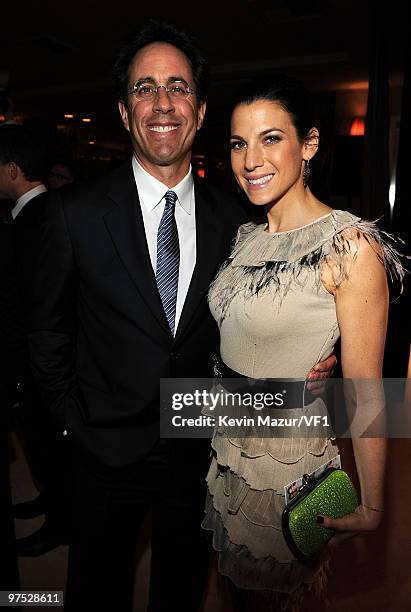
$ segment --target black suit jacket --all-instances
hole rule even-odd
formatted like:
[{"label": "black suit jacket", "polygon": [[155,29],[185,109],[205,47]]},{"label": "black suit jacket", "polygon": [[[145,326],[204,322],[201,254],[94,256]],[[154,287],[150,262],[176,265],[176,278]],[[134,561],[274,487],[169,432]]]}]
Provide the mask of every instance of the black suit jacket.
[{"label": "black suit jacket", "polygon": [[11,424],[11,409],[14,399],[17,381],[21,367],[21,362],[25,354],[25,341],[22,321],[19,313],[21,301],[21,286],[18,280],[17,265],[15,254],[13,228],[11,224],[0,224],[0,430],[3,430]]},{"label": "black suit jacket", "polygon": [[31,294],[32,280],[36,270],[41,243],[41,236],[40,231],[46,202],[48,198],[48,192],[44,192],[29,200],[13,221],[11,225],[13,229],[15,254],[17,265],[17,271],[21,285],[22,293],[22,301],[23,317],[26,321],[29,313],[31,302]]},{"label": "black suit jacket", "polygon": [[28,274],[32,274],[36,263],[36,259],[39,249],[39,235],[40,227],[43,217],[44,206],[48,198],[49,192],[43,192],[29,200],[18,214],[12,223],[13,231],[16,238],[17,253],[20,261],[22,261],[26,269]]},{"label": "black suit jacket", "polygon": [[39,248],[39,230],[42,212],[46,197],[45,193],[32,198],[25,206],[12,223],[0,225],[0,383],[6,383],[15,388],[17,380],[23,381],[30,374],[27,341],[27,318],[30,302],[29,288],[34,271]]},{"label": "black suit jacket", "polygon": [[145,233],[131,161],[97,182],[50,195],[44,220],[43,245],[34,286],[34,304],[30,344],[35,375],[43,391],[46,405],[60,430],[67,430],[74,443],[100,463],[117,466],[136,462],[149,452],[159,436],[159,382],[162,377],[202,377],[211,375],[210,354],[218,348],[218,329],[210,314],[205,297],[209,285],[218,268],[227,255],[239,224],[245,221],[245,215],[235,199],[203,181],[195,182],[197,261],[175,337],[170,333],[159,296],[146,242]]}]

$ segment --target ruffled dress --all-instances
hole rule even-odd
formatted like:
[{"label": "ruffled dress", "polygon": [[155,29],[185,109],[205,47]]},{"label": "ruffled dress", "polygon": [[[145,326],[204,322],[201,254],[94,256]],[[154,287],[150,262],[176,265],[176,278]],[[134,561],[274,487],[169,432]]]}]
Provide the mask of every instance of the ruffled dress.
[{"label": "ruffled dress", "polygon": [[[267,233],[267,224],[248,223],[240,227],[231,255],[218,274],[209,291],[210,309],[220,328],[222,361],[231,369],[250,378],[290,378],[303,380],[314,365],[330,355],[339,335],[334,297],[324,287],[321,281],[321,270],[325,260],[332,264],[336,286],[349,276],[351,263],[356,259],[353,247],[361,232],[370,241],[388,271],[397,276],[402,274],[401,263],[393,246],[373,223],[365,222],[345,211],[335,210],[305,226],[288,232]],[[284,540],[281,528],[281,516],[285,505],[284,486],[332,459],[338,452],[334,438],[280,438],[232,437],[222,426],[215,430],[212,442],[212,460],[207,479],[208,490],[203,528],[213,532],[213,547],[218,552],[218,570],[240,588],[296,595],[304,588],[324,582],[324,567],[306,566],[295,559]],[[308,408],[318,415],[322,400],[318,398]]]}]

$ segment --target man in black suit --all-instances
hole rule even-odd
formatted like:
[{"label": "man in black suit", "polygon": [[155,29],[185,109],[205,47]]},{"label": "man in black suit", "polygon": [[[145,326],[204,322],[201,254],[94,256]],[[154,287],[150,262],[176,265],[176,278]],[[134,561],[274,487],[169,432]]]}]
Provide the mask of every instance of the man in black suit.
[{"label": "man in black suit", "polygon": [[[208,460],[208,441],[191,440],[173,441],[159,440],[159,382],[164,377],[212,376],[211,353],[218,348],[218,330],[207,308],[205,296],[213,276],[229,251],[231,240],[246,217],[234,198],[194,177],[190,165],[192,146],[197,131],[201,128],[205,111],[205,62],[186,35],[167,25],[156,24],[148,26],[122,51],[116,64],[121,116],[132,141],[134,155],[123,166],[99,180],[50,195],[45,215],[41,254],[36,277],[31,339],[32,361],[50,413],[66,445],[72,448],[75,471],[75,486],[66,600],[66,610],[92,610],[103,606],[121,612],[131,612],[136,534],[150,505],[152,509],[152,550],[149,610],[158,612],[174,605],[177,609],[195,611],[200,604],[208,563],[208,541],[200,527],[205,496],[204,481]],[[165,195],[171,190],[176,194],[175,217],[179,238],[180,262],[173,328],[166,315],[156,280],[157,235],[166,204]]]},{"label": "man in black suit", "polygon": [[149,611],[158,612],[171,608],[195,612],[200,605],[208,563],[208,541],[200,529],[205,495],[204,482],[208,461],[208,440],[159,440],[159,378],[212,376],[211,354],[218,349],[218,329],[207,308],[206,289],[230,249],[230,244],[245,215],[234,198],[193,176],[190,163],[193,142],[205,114],[205,62],[186,35],[165,24],[153,24],[142,30],[120,54],[116,66],[122,120],[131,137],[134,153],[132,160],[99,181],[52,196],[45,220],[43,249],[38,273],[31,345],[37,377],[44,391],[49,411],[66,442],[72,446],[76,469],[72,542],[70,546],[66,610],[91,610],[104,606],[122,612],[131,611],[135,536],[149,505],[152,509],[152,549]]},{"label": "man in black suit", "polygon": [[39,393],[32,379],[29,362],[27,339],[27,323],[30,305],[30,288],[40,244],[39,233],[40,219],[47,196],[42,179],[45,173],[45,155],[38,141],[30,131],[19,125],[11,124],[0,127],[0,197],[7,198],[12,202],[10,225],[6,225],[13,240],[8,243],[9,257],[14,267],[7,272],[13,275],[13,285],[9,292],[8,300],[13,300],[15,311],[9,315],[19,324],[3,326],[9,338],[9,345],[15,347],[9,360],[9,364],[14,364],[14,376],[19,388],[19,408],[15,411],[18,430],[22,438],[35,484],[43,491],[38,498],[14,506],[14,515],[18,518],[28,518],[45,513],[45,522],[38,531],[17,541],[17,553],[22,556],[38,556],[57,546],[61,541],[61,514],[64,504],[61,498],[63,474],[58,454],[60,445],[54,430],[50,427],[47,415],[43,412]]}]

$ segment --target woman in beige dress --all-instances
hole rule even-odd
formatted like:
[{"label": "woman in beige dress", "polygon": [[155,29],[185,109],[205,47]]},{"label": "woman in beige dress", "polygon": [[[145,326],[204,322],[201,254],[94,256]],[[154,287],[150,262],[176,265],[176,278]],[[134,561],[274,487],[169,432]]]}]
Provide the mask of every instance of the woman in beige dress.
[{"label": "woman in beige dress", "polygon": [[[221,359],[229,370],[250,378],[304,378],[314,365],[331,354],[336,340],[341,336],[341,362],[344,378],[375,379],[381,378],[388,305],[386,269],[401,276],[401,267],[395,251],[384,241],[375,225],[344,211],[334,210],[317,199],[309,189],[310,162],[319,147],[319,132],[310,119],[307,95],[301,84],[286,77],[276,77],[265,83],[251,84],[235,104],[231,121],[231,164],[237,183],[253,205],[266,213],[266,223],[241,225],[230,257],[218,274],[210,290],[208,302],[221,332]],[[235,607],[256,610],[260,601],[267,610],[299,610],[305,594],[310,590],[320,591],[325,584],[326,562],[308,566],[297,561],[288,548],[281,531],[281,517],[284,506],[284,486],[332,459],[338,452],[334,438],[239,438],[220,428],[215,431],[212,443],[212,461],[207,478],[208,494],[203,528],[213,531],[213,547],[217,551],[219,572],[228,578],[240,594]],[[330,546],[345,538],[377,529],[384,508],[383,489],[386,443],[382,437],[352,439],[360,485],[360,504],[352,514],[339,519],[318,516],[316,521],[336,530]],[[370,397],[358,397],[359,408],[366,410]]]}]

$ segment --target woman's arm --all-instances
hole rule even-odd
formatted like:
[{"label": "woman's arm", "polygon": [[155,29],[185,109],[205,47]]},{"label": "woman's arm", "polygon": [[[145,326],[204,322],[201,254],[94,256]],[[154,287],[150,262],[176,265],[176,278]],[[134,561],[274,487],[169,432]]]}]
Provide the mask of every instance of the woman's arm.
[{"label": "woman's arm", "polygon": [[[388,310],[388,290],[385,270],[377,255],[379,247],[361,234],[355,239],[347,237],[347,244],[349,248],[344,256],[350,259],[348,277],[337,288],[333,288],[336,304],[337,315],[341,336],[341,360],[344,379],[371,379],[368,383],[354,385],[356,393],[356,410],[361,421],[361,411],[368,418],[383,408],[383,394],[378,395],[379,383],[370,381],[381,379]],[[375,529],[381,520],[384,506],[383,493],[386,449],[386,440],[381,437],[366,438],[353,436],[352,443],[361,489],[361,504],[354,513],[340,519],[332,519],[325,517],[323,526],[335,528],[339,533],[332,539],[336,541],[349,537],[357,532]],[[326,286],[332,285],[332,269],[325,273]]]}]

